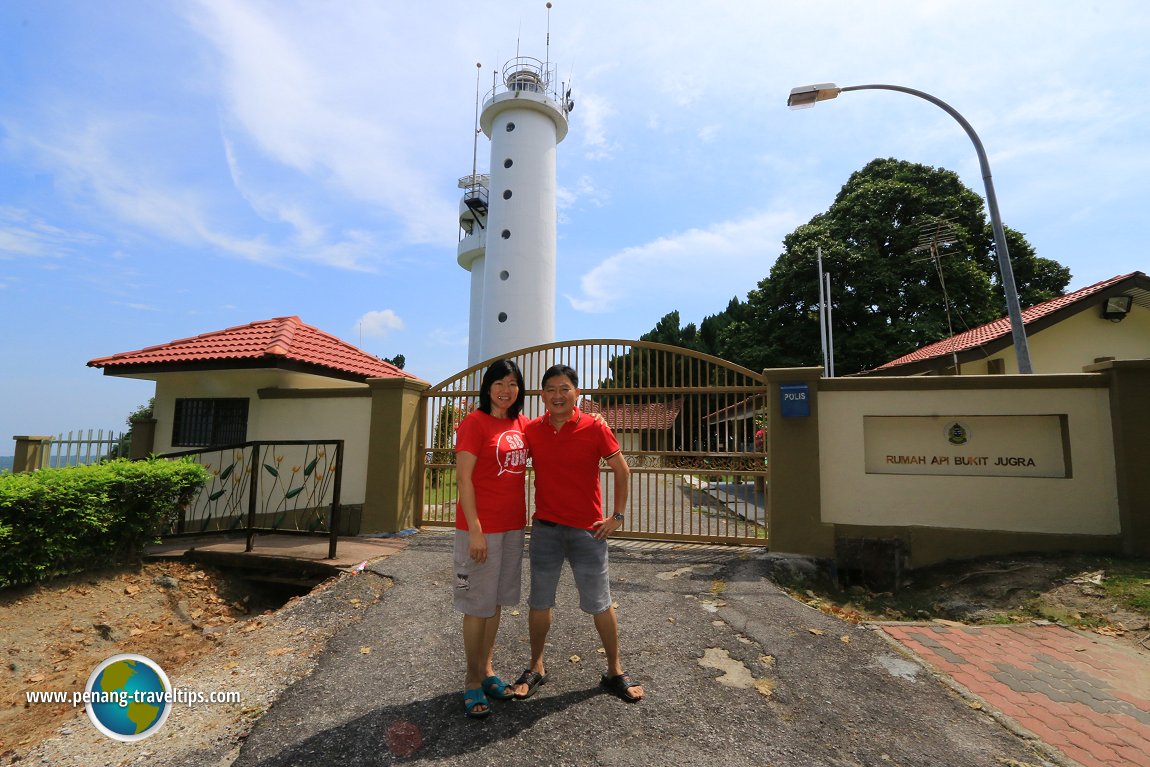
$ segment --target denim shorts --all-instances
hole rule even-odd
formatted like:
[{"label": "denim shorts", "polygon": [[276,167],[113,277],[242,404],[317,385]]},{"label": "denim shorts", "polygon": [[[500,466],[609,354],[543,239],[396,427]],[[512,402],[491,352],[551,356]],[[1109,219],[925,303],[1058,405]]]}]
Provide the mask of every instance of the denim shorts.
[{"label": "denim shorts", "polygon": [[485,534],[488,550],[486,562],[479,564],[470,558],[469,532],[456,529],[453,554],[454,576],[454,605],[456,610],[467,615],[483,618],[493,617],[497,606],[512,606],[519,603],[521,595],[522,552],[524,543],[524,529],[518,529],[505,532]]},{"label": "denim shorts", "polygon": [[536,520],[532,524],[530,548],[531,586],[528,604],[531,609],[538,610],[550,609],[555,606],[557,588],[564,561],[569,561],[580,598],[580,610],[595,616],[608,610],[612,604],[609,582],[607,540],[597,540],[590,531]]}]

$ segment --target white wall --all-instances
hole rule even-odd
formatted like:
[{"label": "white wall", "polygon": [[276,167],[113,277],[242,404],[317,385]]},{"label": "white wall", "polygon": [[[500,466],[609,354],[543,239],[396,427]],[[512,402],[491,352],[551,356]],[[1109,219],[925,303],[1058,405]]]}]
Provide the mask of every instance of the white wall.
[{"label": "white wall", "polygon": [[[912,390],[899,388],[893,378],[891,391],[820,391],[818,395],[820,486],[823,522],[855,525],[910,526],[1039,533],[1112,535],[1120,532],[1108,388],[1031,388]],[[1073,473],[1070,478],[866,474],[863,416],[892,416],[1065,415],[1067,420]]]}]

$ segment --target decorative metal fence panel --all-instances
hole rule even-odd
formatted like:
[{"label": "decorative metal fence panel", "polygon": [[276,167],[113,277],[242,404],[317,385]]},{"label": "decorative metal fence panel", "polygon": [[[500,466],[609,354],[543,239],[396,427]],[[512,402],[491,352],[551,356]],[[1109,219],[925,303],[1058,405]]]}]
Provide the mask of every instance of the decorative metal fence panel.
[{"label": "decorative metal fence panel", "polygon": [[249,533],[249,549],[255,532],[329,535],[333,543],[330,556],[335,555],[334,544],[339,531],[340,491],[344,442],[340,440],[308,440],[304,441],[260,441],[164,454],[163,459],[188,458],[204,466],[214,475],[202,491],[184,508],[172,528],[161,533],[165,536],[233,532]]},{"label": "decorative metal fence panel", "polygon": [[[527,388],[525,414],[531,418],[545,413],[540,396],[541,376],[550,365],[563,362],[576,370],[580,379],[580,409],[601,415],[613,429],[631,468],[627,518],[617,537],[767,545],[766,380],[759,374],[708,355],[655,343],[611,340],[556,342],[511,353],[523,371]],[[454,433],[463,417],[478,405],[479,383],[490,359],[432,387],[423,395],[421,455],[424,461],[419,522],[429,526],[454,526],[456,498]],[[605,508],[611,509],[614,477],[604,464],[600,476]],[[527,477],[529,513],[533,512],[532,478],[530,466]]]},{"label": "decorative metal fence panel", "polygon": [[81,429],[74,431],[69,431],[66,437],[63,433],[42,443],[40,468],[50,468],[89,465],[116,458],[128,457],[129,433],[110,430]]}]

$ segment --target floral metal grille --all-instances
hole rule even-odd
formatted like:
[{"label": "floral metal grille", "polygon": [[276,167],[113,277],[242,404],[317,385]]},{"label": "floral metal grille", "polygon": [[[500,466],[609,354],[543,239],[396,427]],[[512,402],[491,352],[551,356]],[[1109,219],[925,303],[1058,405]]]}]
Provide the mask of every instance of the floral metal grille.
[{"label": "floral metal grille", "polygon": [[212,473],[212,478],[195,498],[186,506],[164,535],[222,532],[271,532],[334,535],[338,530],[339,497],[342,467],[343,441],[263,441],[165,454],[164,458],[186,458],[201,464]]}]

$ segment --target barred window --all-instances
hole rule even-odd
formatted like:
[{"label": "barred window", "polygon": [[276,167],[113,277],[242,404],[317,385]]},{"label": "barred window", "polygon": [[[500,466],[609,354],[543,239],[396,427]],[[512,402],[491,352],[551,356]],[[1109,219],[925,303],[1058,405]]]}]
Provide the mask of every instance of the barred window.
[{"label": "barred window", "polygon": [[172,441],[173,447],[205,447],[240,443],[246,441],[249,400],[245,398],[217,398],[213,399],[176,399]]}]

